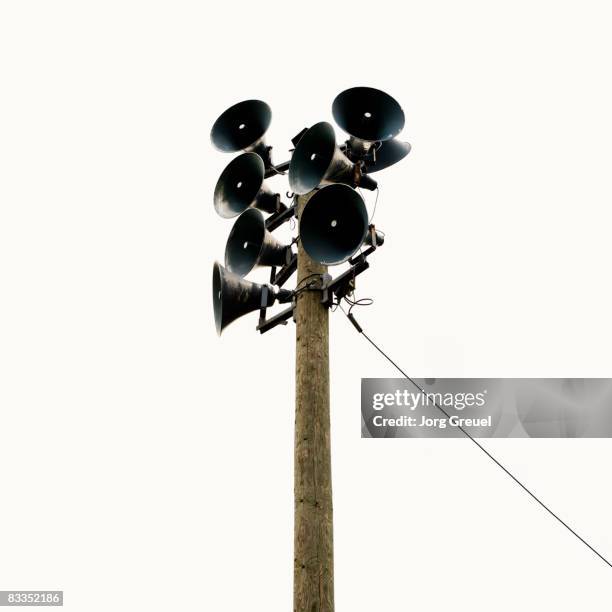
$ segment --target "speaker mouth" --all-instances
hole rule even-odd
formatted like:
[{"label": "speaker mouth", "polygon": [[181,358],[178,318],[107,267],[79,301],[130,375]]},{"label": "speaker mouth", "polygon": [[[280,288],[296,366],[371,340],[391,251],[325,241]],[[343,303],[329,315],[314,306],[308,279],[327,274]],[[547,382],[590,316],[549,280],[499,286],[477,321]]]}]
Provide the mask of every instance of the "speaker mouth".
[{"label": "speaker mouth", "polygon": [[213,294],[213,306],[216,330],[218,335],[220,335],[222,330],[222,318],[223,314],[222,309],[222,270],[220,265],[215,261],[213,268],[213,275],[212,288]]},{"label": "speaker mouth", "polygon": [[227,242],[225,254],[225,265],[229,271],[244,277],[255,267],[260,257],[264,241],[265,231],[265,222],[262,214],[257,209],[248,209],[239,216],[231,231]]},{"label": "speaker mouth", "polygon": [[257,153],[243,153],[231,161],[223,171],[216,184],[214,195],[214,208],[221,217],[230,218],[237,216],[243,212],[252,204],[263,185],[265,172],[264,162]]},{"label": "speaker mouth", "polygon": [[334,184],[322,188],[312,196],[303,209],[300,220],[300,239],[304,249],[313,260],[326,265],[337,265],[345,262],[352,257],[364,242],[368,229],[368,219],[367,210],[361,197],[353,188],[343,184]]},{"label": "speaker mouth", "polygon": [[247,100],[234,105],[222,113],[215,122],[211,131],[211,141],[218,150],[225,152],[235,152],[249,148],[260,140],[269,127],[271,120],[271,110],[267,103],[260,100]]},{"label": "speaker mouth", "polygon": [[289,169],[289,181],[291,189],[298,194],[305,194],[319,186],[334,156],[336,145],[334,128],[328,122],[319,122],[313,126],[302,136],[292,156]]},{"label": "speaker mouth", "polygon": [[353,137],[370,142],[388,140],[398,135],[404,127],[405,121],[404,113],[399,104],[393,97],[378,89],[367,87],[355,87],[341,92],[335,99],[332,105],[332,113],[335,121],[343,130]]}]

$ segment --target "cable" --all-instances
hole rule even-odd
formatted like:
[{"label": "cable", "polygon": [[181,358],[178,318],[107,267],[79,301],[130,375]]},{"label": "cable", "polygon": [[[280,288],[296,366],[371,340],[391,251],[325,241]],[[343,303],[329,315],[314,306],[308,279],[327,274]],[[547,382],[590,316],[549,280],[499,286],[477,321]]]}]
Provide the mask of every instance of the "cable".
[{"label": "cable", "polygon": [[[612,564],[601,554],[555,513],[531,491],[498,460],[459,424],[458,429],[468,438],[499,467],[543,508],[562,525],[605,563],[612,568]],[[422,388],[396,363],[366,334],[350,312],[346,313],[340,306],[341,309],[359,333],[363,335],[365,339],[409,381],[421,392],[426,395],[426,391]],[[451,418],[448,412],[441,407],[437,402],[433,402],[434,406],[440,410],[447,418]]]},{"label": "cable", "polygon": [[376,196],[372,214],[370,217],[369,223],[372,224],[376,212],[377,204],[380,192],[380,188],[378,185],[376,188]]},{"label": "cable", "polygon": [[310,279],[316,277],[320,278],[322,275],[319,273],[314,273],[306,276],[300,280],[293,292],[295,298],[301,293],[310,289],[316,285],[316,281],[311,281],[307,283],[300,287],[301,284]]},{"label": "cable", "polygon": [[353,308],[357,306],[359,307],[370,306],[374,304],[374,299],[369,297],[352,300],[345,295],[344,299],[349,305],[348,315],[350,314]]},{"label": "cable", "polygon": [[[372,213],[369,218],[369,224],[372,224],[374,216],[376,212],[376,210],[380,189],[378,185],[375,190],[376,191],[376,195]],[[363,193],[362,189],[358,185],[357,189],[364,200],[365,201],[364,193]]]}]

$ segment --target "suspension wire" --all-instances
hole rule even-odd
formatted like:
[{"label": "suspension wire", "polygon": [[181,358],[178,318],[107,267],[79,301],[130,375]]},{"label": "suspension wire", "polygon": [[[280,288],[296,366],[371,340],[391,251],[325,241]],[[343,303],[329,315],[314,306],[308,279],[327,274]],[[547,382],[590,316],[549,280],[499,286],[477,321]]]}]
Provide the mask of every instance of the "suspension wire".
[{"label": "suspension wire", "polygon": [[[612,568],[612,563],[599,552],[563,520],[525,485],[507,468],[473,437],[466,429],[459,425],[456,427],[468,438],[490,459],[500,468],[534,500],[562,525],[605,563]],[[372,346],[412,384],[422,393],[427,396],[426,391],[380,348],[365,332],[357,322],[349,310],[348,314],[340,305],[341,310],[347,317],[355,328]],[[433,402],[436,408],[448,418],[450,418],[450,414],[436,402]],[[359,304],[360,300],[354,301],[346,300],[350,305],[350,309]]]}]

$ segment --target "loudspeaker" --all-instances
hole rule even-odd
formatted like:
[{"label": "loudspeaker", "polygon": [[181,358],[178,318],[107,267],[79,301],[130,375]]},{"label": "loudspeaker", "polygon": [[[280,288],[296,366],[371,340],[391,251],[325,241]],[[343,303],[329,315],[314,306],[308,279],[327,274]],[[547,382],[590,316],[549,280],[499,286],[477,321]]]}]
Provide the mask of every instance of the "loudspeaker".
[{"label": "loudspeaker", "polygon": [[[291,300],[293,295],[291,291],[281,289],[275,294],[272,286],[259,284],[248,281],[239,276],[227,270],[216,261],[213,267],[212,287],[213,291],[213,306],[216,329],[219,335],[233,321],[250,312],[257,310],[263,306],[272,306],[276,300],[280,302],[287,302]],[[262,296],[265,290],[264,304],[262,304]]]},{"label": "loudspeaker", "polygon": [[327,265],[338,265],[350,259],[359,249],[366,239],[368,231],[368,215],[364,201],[356,191],[347,185],[341,184],[334,184],[322,188],[313,195],[303,208],[299,223],[300,240],[306,252],[314,261]]},{"label": "loudspeaker", "polygon": [[257,208],[269,213],[277,212],[281,208],[280,195],[272,192],[264,183],[265,167],[261,157],[255,153],[243,153],[231,161],[225,168],[217,182],[214,194],[214,205],[218,214],[225,218],[231,218],[240,214],[250,207]]},{"label": "loudspeaker", "polygon": [[263,216],[257,209],[248,209],[239,216],[230,232],[225,251],[225,265],[229,271],[244,277],[256,266],[282,266],[287,263],[291,250],[289,246],[281,244],[266,228]]},{"label": "loudspeaker", "polygon": [[344,91],[337,96],[332,105],[332,112],[335,122],[351,136],[348,142],[350,153],[353,159],[359,159],[365,156],[374,142],[387,141],[399,134],[405,125],[405,117],[403,111],[398,103],[393,97],[378,89],[367,87],[355,87]]},{"label": "loudspeaker", "polygon": [[409,143],[400,141],[396,139],[392,139],[387,141],[379,143],[379,145],[373,149],[364,161],[364,171],[369,174],[377,172],[395,164],[408,155],[412,149]]},{"label": "loudspeaker", "polygon": [[266,163],[266,165],[271,165],[270,156],[270,148],[266,146],[263,138],[270,125],[272,115],[270,107],[265,102],[258,100],[247,100],[234,105],[221,114],[215,122],[211,131],[211,141],[218,150],[225,152],[245,151],[258,153]]},{"label": "loudspeaker", "polygon": [[328,122],[320,122],[308,129],[301,137],[293,153],[289,168],[289,183],[294,193],[305,194],[323,184],[344,183],[354,186],[358,185],[367,189],[374,190],[377,186],[377,182],[361,173],[361,164],[354,164],[343,154],[337,145],[333,128]]}]

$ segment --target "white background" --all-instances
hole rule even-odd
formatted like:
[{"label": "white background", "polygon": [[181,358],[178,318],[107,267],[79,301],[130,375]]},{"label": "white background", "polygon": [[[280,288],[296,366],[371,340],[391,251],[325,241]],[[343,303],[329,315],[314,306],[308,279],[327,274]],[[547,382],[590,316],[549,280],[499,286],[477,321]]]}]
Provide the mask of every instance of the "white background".
[{"label": "white background", "polygon": [[[212,261],[221,258],[231,223],[214,215],[211,198],[217,176],[232,157],[211,149],[209,127],[224,107],[246,98],[262,98],[275,113],[268,137],[278,161],[286,159],[291,137],[304,126],[331,118],[331,101],[345,87],[364,84],[385,89],[400,101],[408,119],[402,137],[414,147],[406,161],[376,176],[382,188],[375,220],[388,239],[359,283],[359,296],[377,300],[357,316],[369,333],[414,377],[611,376],[611,162],[610,15],[605,2],[284,2],[5,2],[0,7],[0,359],[0,589],[64,589],[67,611],[291,610],[292,552],[293,324],[259,337],[254,314],[231,326],[219,340],[213,326],[210,283]],[[612,570],[552,519],[466,440],[360,440],[359,378],[397,375],[337,312],[331,324],[332,416],[337,611],[610,610]],[[486,440],[486,445],[602,553],[612,556],[609,440]]]}]

